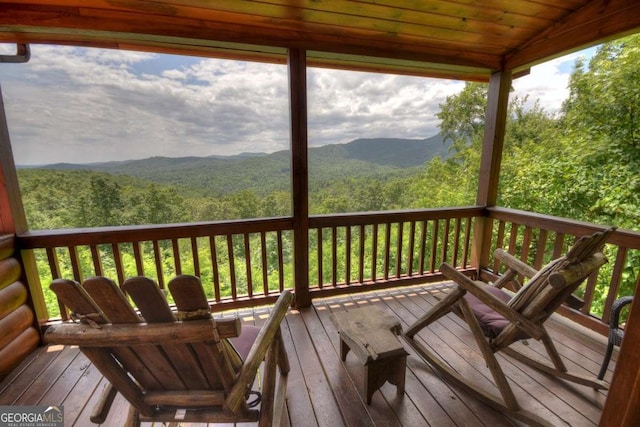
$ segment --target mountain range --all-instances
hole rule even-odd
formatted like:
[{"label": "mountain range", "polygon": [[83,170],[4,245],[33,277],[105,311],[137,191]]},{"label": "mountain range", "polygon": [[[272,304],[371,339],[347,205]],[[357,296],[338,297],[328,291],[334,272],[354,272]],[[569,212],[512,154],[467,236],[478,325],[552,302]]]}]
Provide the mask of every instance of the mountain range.
[{"label": "mountain range", "polygon": [[[220,196],[247,189],[263,194],[276,190],[288,191],[290,187],[290,153],[286,150],[273,153],[246,153],[230,156],[186,157],[175,158],[163,157],[151,157],[146,159],[80,164],[59,163],[37,167],[43,169],[68,170],[88,170],[136,177],[159,183],[174,185],[202,195]],[[444,158],[449,156],[449,143],[443,143],[443,137],[439,134],[425,139],[373,138],[367,139],[357,139],[348,143],[308,148],[310,186],[319,185],[336,178],[371,178],[382,179],[407,175],[437,156]]]}]

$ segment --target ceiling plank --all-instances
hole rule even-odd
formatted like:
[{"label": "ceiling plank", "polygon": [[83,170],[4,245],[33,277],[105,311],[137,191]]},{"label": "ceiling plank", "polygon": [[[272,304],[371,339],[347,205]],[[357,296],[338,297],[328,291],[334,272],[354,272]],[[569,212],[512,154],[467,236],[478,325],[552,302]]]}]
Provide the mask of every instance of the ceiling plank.
[{"label": "ceiling plank", "polygon": [[640,31],[640,3],[636,0],[598,0],[590,2],[585,6],[514,51],[506,54],[505,69],[519,70],[540,62],[594,45],[613,38],[618,38],[626,34]]},{"label": "ceiling plank", "polygon": [[[257,45],[261,44],[286,48],[314,49],[323,51],[420,61],[439,62],[446,64],[494,69],[500,66],[500,56],[484,53],[490,47],[479,45],[477,51],[471,51],[462,43],[433,41],[428,44],[424,39],[410,36],[398,36],[376,37],[370,33],[346,34],[340,31],[324,32],[312,27],[300,29],[276,25],[271,27],[255,26],[239,14],[218,16],[219,21],[213,22],[200,19],[155,15],[151,17],[135,13],[86,8],[13,5],[3,5],[4,13],[0,15],[0,31],[4,25],[4,41],[30,42],[29,33],[74,34],[81,43],[93,33],[101,31],[106,40],[118,40],[133,45],[140,39],[160,43],[167,38],[201,39],[211,41],[218,40],[228,42]],[[5,33],[17,39],[12,41]]]}]

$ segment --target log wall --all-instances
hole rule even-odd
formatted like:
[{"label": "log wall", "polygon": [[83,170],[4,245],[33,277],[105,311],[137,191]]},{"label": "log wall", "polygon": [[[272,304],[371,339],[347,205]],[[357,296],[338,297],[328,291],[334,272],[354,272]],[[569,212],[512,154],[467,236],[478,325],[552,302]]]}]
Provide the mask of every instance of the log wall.
[{"label": "log wall", "polygon": [[12,235],[2,235],[0,239],[0,381],[30,353],[40,344],[40,335],[35,326],[34,313],[28,302],[28,288],[21,282],[22,270],[20,262],[14,255],[15,242]]}]

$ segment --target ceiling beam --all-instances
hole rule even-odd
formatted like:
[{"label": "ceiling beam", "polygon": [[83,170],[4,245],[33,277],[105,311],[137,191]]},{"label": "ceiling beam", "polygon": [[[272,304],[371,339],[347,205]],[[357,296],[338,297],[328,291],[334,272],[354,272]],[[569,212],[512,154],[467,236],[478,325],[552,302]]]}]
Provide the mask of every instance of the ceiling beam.
[{"label": "ceiling beam", "polygon": [[564,19],[505,56],[504,68],[517,72],[521,69],[582,49],[628,34],[640,31],[640,2],[636,0],[596,0],[589,3]]}]

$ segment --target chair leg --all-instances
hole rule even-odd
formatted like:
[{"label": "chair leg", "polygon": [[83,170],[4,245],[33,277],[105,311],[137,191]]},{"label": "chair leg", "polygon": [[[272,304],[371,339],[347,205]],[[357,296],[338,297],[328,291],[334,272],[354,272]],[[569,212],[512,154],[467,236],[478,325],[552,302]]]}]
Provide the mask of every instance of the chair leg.
[{"label": "chair leg", "polygon": [[457,287],[452,290],[426,314],[419,319],[405,331],[404,335],[409,338],[413,338],[419,331],[429,324],[437,320],[451,311],[451,306],[457,302],[466,292],[461,287]]},{"label": "chair leg", "polygon": [[542,339],[543,344],[553,364],[557,370],[563,372],[567,372],[567,369],[558,352],[552,340],[545,329]]},{"label": "chair leg", "polygon": [[599,373],[597,378],[601,381],[604,377],[606,372],[612,355],[613,347],[613,343],[609,342],[607,348],[605,356]]},{"label": "chair leg", "polygon": [[475,315],[466,300],[461,299],[458,304],[481,352],[498,388],[507,408],[514,411],[518,411],[520,407],[507,379],[482,331],[481,327]]},{"label": "chair leg", "polygon": [[110,383],[108,383],[102,393],[100,399],[96,405],[90,417],[91,422],[98,424],[102,424],[106,419],[114,399],[117,393],[117,389]]},{"label": "chair leg", "polygon": [[132,405],[130,405],[128,415],[125,424],[128,427],[138,427],[141,425],[140,418],[139,419],[140,414],[138,410]]}]

